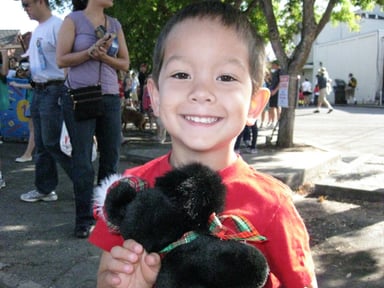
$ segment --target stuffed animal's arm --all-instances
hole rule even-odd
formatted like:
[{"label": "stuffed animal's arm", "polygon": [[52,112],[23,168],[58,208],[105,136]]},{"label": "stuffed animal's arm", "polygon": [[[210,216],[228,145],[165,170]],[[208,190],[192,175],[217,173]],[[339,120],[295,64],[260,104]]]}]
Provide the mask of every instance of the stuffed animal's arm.
[{"label": "stuffed animal's arm", "polygon": [[133,287],[138,288],[148,288],[152,287],[156,281],[157,275],[160,269],[161,263],[160,256],[155,253],[148,254],[139,243],[132,240],[126,240],[123,245],[112,248],[110,253],[105,251],[103,253],[101,257],[98,274],[97,288],[121,288],[119,287],[129,288]]}]

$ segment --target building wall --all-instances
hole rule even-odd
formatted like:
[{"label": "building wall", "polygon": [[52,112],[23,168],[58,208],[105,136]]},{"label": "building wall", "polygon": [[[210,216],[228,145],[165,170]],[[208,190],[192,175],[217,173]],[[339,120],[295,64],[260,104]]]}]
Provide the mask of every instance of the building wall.
[{"label": "building wall", "polygon": [[[384,20],[380,19],[374,19],[362,18],[360,22],[360,31],[351,31],[345,22],[335,26],[330,23],[327,24],[316,40],[313,47],[313,58],[307,61],[313,63],[313,70],[312,78],[315,84],[315,76],[319,68],[321,63],[326,67],[332,79],[341,79],[347,82],[349,73],[353,73],[358,81],[358,86],[356,90],[356,96],[358,103],[374,103],[380,95],[383,89],[384,45]],[[334,102],[334,94],[330,95],[330,101]],[[304,73],[308,74],[308,70]]]},{"label": "building wall", "polygon": [[[358,81],[358,85],[355,92],[356,99],[358,103],[374,103],[376,95],[382,88],[382,82],[383,74],[382,67],[384,66],[379,64],[383,62],[381,47],[382,32],[378,31],[372,33],[362,34],[346,39],[318,44],[314,46],[314,72],[320,68],[320,61],[327,68],[329,75],[332,79],[341,79],[347,82],[349,73],[353,73]],[[334,101],[333,95],[330,95],[330,100]]]}]

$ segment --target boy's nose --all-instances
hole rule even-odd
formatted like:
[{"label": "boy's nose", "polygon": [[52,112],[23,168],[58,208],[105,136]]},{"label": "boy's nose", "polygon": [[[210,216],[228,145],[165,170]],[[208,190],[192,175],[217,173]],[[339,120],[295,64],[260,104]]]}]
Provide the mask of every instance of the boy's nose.
[{"label": "boy's nose", "polygon": [[190,94],[190,100],[196,102],[213,102],[215,98],[215,96],[213,90],[209,88],[209,84],[207,83],[202,83],[200,80],[199,83],[195,83],[193,89]]}]

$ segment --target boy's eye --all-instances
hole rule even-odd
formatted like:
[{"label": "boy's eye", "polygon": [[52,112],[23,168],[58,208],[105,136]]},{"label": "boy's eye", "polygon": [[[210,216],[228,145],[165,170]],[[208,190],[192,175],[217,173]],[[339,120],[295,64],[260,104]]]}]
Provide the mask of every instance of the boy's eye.
[{"label": "boy's eye", "polygon": [[237,80],[233,77],[229,75],[222,75],[218,77],[218,80],[226,82],[234,81]]},{"label": "boy's eye", "polygon": [[172,77],[178,79],[190,79],[190,77],[187,73],[179,72],[180,73],[173,74]]}]

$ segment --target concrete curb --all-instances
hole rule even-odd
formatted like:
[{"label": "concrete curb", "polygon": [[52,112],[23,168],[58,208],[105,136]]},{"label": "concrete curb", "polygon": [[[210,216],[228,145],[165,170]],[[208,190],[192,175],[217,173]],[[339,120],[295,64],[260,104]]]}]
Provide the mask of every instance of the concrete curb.
[{"label": "concrete curb", "polygon": [[312,197],[325,196],[330,196],[334,200],[338,201],[349,200],[357,200],[355,199],[371,202],[378,202],[383,201],[384,197],[384,191],[380,190],[375,191],[371,191],[353,188],[349,187],[345,187],[333,185],[315,184],[314,192],[308,195]]},{"label": "concrete curb", "polygon": [[[244,160],[257,170],[271,175],[282,181],[294,190],[304,183],[317,178],[321,172],[328,169],[337,162],[341,158],[338,154],[319,149],[316,147],[308,147],[308,151],[306,148],[298,150],[277,151],[276,153],[271,153],[268,148],[259,150],[259,154],[255,155],[249,154],[241,154]],[[139,164],[145,163],[159,156],[167,153],[171,149],[170,145],[164,145],[157,147],[131,148],[123,154],[122,159]],[[296,164],[292,168],[292,163]]]}]

